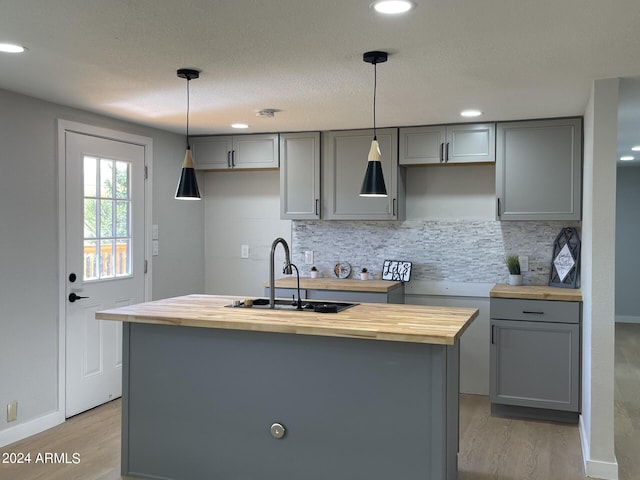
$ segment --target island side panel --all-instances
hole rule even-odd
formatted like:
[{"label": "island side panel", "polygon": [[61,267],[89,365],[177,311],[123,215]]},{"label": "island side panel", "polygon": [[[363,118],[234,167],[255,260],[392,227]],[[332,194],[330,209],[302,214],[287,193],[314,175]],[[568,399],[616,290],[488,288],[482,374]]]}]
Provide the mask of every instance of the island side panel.
[{"label": "island side panel", "polygon": [[[457,448],[457,397],[452,399],[452,372],[457,368],[456,347],[370,340],[140,324],[129,324],[125,331],[125,384],[123,400],[123,475],[165,479],[242,478],[314,480],[366,478],[370,480],[396,478],[405,480],[454,479]],[[275,422],[283,423],[287,431],[283,439],[272,438],[269,427]]]}]

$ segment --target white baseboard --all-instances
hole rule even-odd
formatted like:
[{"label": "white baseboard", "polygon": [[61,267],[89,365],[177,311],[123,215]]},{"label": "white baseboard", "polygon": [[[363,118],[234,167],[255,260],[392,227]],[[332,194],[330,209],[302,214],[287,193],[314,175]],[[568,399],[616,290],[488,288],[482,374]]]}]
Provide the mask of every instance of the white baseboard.
[{"label": "white baseboard", "polygon": [[604,462],[590,459],[590,445],[588,440],[582,414],[579,418],[579,428],[583,457],[585,475],[592,478],[607,480],[618,480],[618,466],[617,461],[613,462]]},{"label": "white baseboard", "polygon": [[640,323],[640,316],[634,316],[616,315],[615,318],[615,322],[618,323]]},{"label": "white baseboard", "polygon": [[65,421],[64,413],[57,411],[7,429],[0,431],[0,447],[3,447],[21,440],[30,436],[41,432],[58,425]]}]

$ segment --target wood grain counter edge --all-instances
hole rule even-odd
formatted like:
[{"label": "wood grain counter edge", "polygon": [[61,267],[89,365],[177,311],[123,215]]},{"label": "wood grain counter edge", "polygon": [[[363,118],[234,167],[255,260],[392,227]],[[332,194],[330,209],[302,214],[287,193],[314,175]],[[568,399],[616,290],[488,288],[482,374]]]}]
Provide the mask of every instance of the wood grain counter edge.
[{"label": "wood grain counter edge", "polygon": [[[321,290],[354,291],[367,292],[375,292],[386,293],[396,289],[402,287],[403,283],[398,281],[378,280],[339,279],[335,278],[316,278],[300,277],[300,289]],[[295,276],[289,277],[279,278],[275,280],[275,288],[297,288],[297,280]],[[264,287],[269,287],[269,281],[264,281]]]},{"label": "wood grain counter edge", "polygon": [[478,309],[466,308],[387,304],[360,304],[336,314],[330,314],[249,308],[229,308],[224,306],[241,297],[202,295],[189,295],[100,311],[95,314],[95,319],[139,323],[225,329],[325,336],[446,345],[454,345],[478,314]]},{"label": "wood grain counter edge", "polygon": [[582,302],[582,296],[579,289],[573,289],[544,286],[529,285],[525,286],[515,286],[503,284],[497,284],[490,290],[490,297],[497,298],[528,299],[562,301],[569,301]]}]

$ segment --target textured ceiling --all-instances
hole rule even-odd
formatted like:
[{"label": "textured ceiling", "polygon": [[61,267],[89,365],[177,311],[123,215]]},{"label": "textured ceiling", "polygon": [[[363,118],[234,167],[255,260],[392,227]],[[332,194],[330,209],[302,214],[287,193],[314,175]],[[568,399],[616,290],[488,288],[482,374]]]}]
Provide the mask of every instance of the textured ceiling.
[{"label": "textured ceiling", "polygon": [[[0,41],[12,41],[29,47],[24,55],[0,54],[0,88],[176,132],[184,132],[187,84],[174,73],[181,67],[201,69],[201,79],[191,81],[191,134],[229,133],[233,122],[249,123],[251,132],[342,129],[370,127],[374,68],[362,61],[362,52],[381,49],[390,52],[389,62],[378,65],[378,126],[391,126],[461,122],[460,110],[473,107],[484,111],[481,121],[583,115],[593,79],[640,76],[640,2],[636,0],[482,0],[416,0],[417,7],[407,16],[388,18],[374,12],[365,0],[0,0]],[[274,119],[257,118],[255,112],[266,107],[280,110]]]}]

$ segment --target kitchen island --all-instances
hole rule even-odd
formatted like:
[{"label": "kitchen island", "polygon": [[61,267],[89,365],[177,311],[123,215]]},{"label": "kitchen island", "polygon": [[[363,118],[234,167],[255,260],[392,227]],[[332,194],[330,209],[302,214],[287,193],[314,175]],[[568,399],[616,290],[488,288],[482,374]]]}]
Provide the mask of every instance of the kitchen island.
[{"label": "kitchen island", "polygon": [[376,304],[359,304],[338,313],[225,307],[240,297],[190,295],[98,312],[96,318],[124,322],[123,353],[122,448],[122,474],[134,477],[168,479],[326,480],[355,479],[452,480],[457,478],[459,338],[478,313],[478,309]]}]

